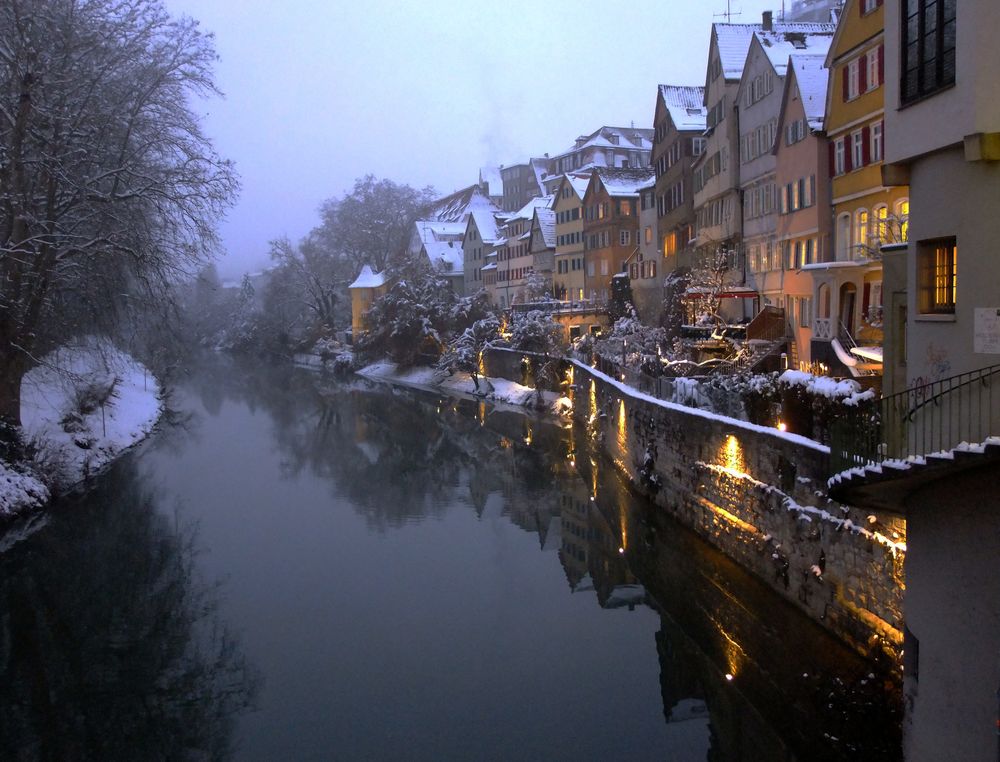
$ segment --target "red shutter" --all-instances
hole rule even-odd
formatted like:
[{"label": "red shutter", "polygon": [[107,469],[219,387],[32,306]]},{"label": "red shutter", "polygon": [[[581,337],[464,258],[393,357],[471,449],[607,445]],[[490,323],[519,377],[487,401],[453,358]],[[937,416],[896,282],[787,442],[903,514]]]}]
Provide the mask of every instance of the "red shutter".
[{"label": "red shutter", "polygon": [[862,130],[862,152],[863,166],[866,166],[871,163],[870,140],[870,128],[866,125]]},{"label": "red shutter", "polygon": [[851,172],[854,169],[853,164],[853,154],[852,137],[850,133],[843,138],[844,148],[844,169],[845,173]]},{"label": "red shutter", "polygon": [[832,177],[836,176],[835,155],[835,145],[833,141],[828,143],[829,153],[829,176]]},{"label": "red shutter", "polygon": [[872,54],[871,52],[860,57],[858,66],[859,70],[859,93],[863,93],[866,92],[868,85],[867,81],[868,63],[868,56]]},{"label": "red shutter", "polygon": [[859,14],[860,18],[865,16],[865,7],[866,3],[865,0],[858,0]]},{"label": "red shutter", "polygon": [[880,85],[884,83],[884,46],[880,45],[877,50],[878,60],[878,84]]},{"label": "red shutter", "polygon": [[845,103],[849,100],[849,65],[845,65],[842,69],[842,98]]},{"label": "red shutter", "polygon": [[871,283],[865,282],[863,290],[862,315],[863,319],[866,319],[869,312],[871,293]]}]

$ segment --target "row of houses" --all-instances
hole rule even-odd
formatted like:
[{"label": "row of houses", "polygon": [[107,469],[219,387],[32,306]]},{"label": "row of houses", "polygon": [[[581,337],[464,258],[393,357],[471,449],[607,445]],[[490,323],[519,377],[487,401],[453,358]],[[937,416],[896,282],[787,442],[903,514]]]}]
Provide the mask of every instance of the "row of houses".
[{"label": "row of houses", "polygon": [[[911,172],[904,170],[915,153],[947,138],[953,151],[969,135],[990,134],[995,77],[977,78],[979,38],[962,43],[961,29],[986,29],[998,10],[984,0],[972,0],[960,19],[954,0],[801,0],[776,22],[769,11],[755,24],[714,23],[710,32],[704,85],[657,85],[651,128],[604,126],[575,140],[565,152],[481,173],[477,183],[441,200],[427,219],[417,222],[410,250],[438,267],[462,294],[485,289],[497,307],[505,310],[549,295],[571,306],[606,304],[615,274],[628,274],[636,307],[643,321],[656,324],[664,308],[664,280],[677,270],[695,273],[683,298],[689,324],[697,321],[707,296],[722,304],[718,311],[728,323],[748,323],[765,308],[781,318],[789,363],[840,376],[882,372],[887,335],[897,343],[888,386],[906,384],[905,343],[907,321],[919,318],[918,334],[937,335],[955,307],[956,251],[941,252],[942,264],[916,267],[910,233],[925,228],[911,208]],[[996,198],[995,176],[988,172],[969,175],[978,190],[948,189],[946,200]],[[920,377],[937,377],[956,367],[946,344],[934,340]],[[906,287],[936,271],[953,285],[919,291]],[[922,101],[947,89],[949,110],[927,109]],[[986,139],[972,143],[990,168],[992,143]],[[940,206],[941,187],[925,188],[925,205]],[[925,126],[945,120],[949,129],[937,133]],[[935,119],[912,119],[919,110]]]}]

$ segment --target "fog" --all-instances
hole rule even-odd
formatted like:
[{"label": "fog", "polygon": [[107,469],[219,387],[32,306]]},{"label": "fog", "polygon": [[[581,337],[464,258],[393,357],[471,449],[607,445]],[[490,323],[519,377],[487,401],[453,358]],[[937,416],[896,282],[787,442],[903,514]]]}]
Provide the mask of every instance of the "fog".
[{"label": "fog", "polygon": [[638,0],[617,4],[571,1],[486,3],[451,0],[405,4],[390,0],[348,3],[333,0],[165,0],[170,13],[190,15],[215,34],[218,54],[217,83],[226,98],[201,104],[207,130],[221,154],[235,161],[243,183],[242,196],[220,228],[225,255],[218,267],[225,278],[266,265],[268,240],[283,235],[297,241],[317,223],[320,202],[349,190],[355,178],[369,173],[418,186],[431,185],[444,194],[477,181],[480,166],[509,164],[570,148],[575,137],[604,125],[651,126],[657,83],[703,85],[711,22],[723,21],[729,4],[734,22],[759,22],[762,9],[781,6],[780,0]]}]

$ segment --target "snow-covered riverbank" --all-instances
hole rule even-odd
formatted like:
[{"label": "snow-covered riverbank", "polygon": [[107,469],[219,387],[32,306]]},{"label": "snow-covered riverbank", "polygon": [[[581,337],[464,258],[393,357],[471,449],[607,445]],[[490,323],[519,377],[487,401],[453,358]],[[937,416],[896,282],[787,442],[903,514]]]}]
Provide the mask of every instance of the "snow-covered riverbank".
[{"label": "snow-covered riverbank", "polygon": [[159,383],[146,368],[126,354],[106,344],[91,344],[63,349],[44,357],[43,364],[28,373],[22,385],[22,436],[34,452],[33,461],[21,464],[0,462],[0,522],[41,508],[53,495],[63,492],[100,470],[116,457],[149,434],[162,412]]}]

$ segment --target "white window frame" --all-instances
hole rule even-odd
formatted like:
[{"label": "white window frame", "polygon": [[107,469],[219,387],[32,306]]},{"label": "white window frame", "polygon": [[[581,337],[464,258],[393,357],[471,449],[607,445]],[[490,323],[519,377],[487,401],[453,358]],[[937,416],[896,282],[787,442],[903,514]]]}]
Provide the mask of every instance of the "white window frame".
[{"label": "white window frame", "polygon": [[878,48],[871,50],[865,55],[867,68],[867,91],[871,91],[877,89],[880,85],[878,63]]},{"label": "white window frame", "polygon": [[863,141],[863,134],[861,130],[851,133],[852,169],[857,169],[864,166]]},{"label": "white window frame", "polygon": [[844,138],[838,138],[833,145],[835,146],[834,153],[835,157],[834,166],[834,171],[835,175],[841,175],[845,173],[846,147]]},{"label": "white window frame", "polygon": [[879,162],[883,160],[883,122],[877,122],[871,125],[870,132],[870,156],[871,162]]},{"label": "white window frame", "polygon": [[855,58],[848,63],[848,100],[856,99],[860,94],[860,58]]}]

